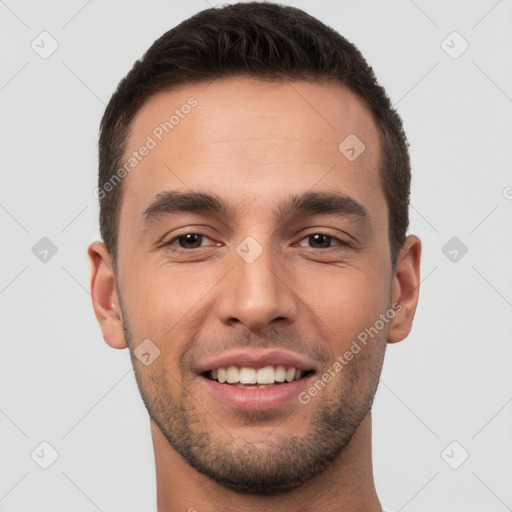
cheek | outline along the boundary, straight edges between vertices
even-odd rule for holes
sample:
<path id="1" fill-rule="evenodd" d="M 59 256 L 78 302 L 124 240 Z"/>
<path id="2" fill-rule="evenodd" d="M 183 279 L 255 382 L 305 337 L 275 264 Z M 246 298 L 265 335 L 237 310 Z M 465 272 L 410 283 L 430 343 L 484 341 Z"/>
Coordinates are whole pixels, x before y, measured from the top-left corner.
<path id="1" fill-rule="evenodd" d="M 214 268 L 201 272 L 161 265 L 151 265 L 141 261 L 131 261 L 129 267 L 138 271 L 127 272 L 123 277 L 121 290 L 124 304 L 135 346 L 143 340 L 147 338 L 154 342 L 160 350 L 160 359 L 176 371 L 180 355 L 187 351 L 188 347 L 193 341 L 201 323 L 200 319 L 207 319 L 205 307 L 208 302 L 208 294 L 219 279 Z"/>
<path id="2" fill-rule="evenodd" d="M 158 319 L 168 325 L 173 323 L 189 309 L 200 294 L 197 281 L 185 279 L 183 275 L 170 268 L 166 269 L 157 265 L 147 263 L 143 261 L 132 261 L 126 267 L 132 269 L 123 276 L 123 284 L 122 288 L 124 304 L 129 311 L 130 319 L 134 327 L 139 326 L 159 325 Z"/>
<path id="3" fill-rule="evenodd" d="M 309 290 L 305 302 L 309 310 L 318 314 L 329 328 L 328 333 L 333 351 L 337 353 L 341 352 L 364 330 L 374 325 L 389 305 L 389 283 L 385 282 L 384 276 L 378 270 L 372 271 L 365 266 L 364 270 L 355 267 L 340 269 L 325 276 L 314 280 L 315 287 L 312 282 L 304 287 Z M 323 281 L 323 286 L 318 287 Z M 312 293 L 316 288 L 317 292 Z"/>

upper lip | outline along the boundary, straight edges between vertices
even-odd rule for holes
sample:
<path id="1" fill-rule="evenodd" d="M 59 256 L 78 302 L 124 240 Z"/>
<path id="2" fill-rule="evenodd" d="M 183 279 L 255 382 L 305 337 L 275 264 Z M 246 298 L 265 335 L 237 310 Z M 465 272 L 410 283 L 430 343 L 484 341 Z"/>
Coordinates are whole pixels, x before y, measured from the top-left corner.
<path id="1" fill-rule="evenodd" d="M 276 349 L 266 350 L 249 349 L 247 350 L 240 350 L 227 353 L 207 360 L 197 365 L 196 370 L 198 374 L 222 367 L 226 367 L 230 366 L 260 368 L 271 365 L 276 366 L 294 367 L 294 368 L 305 371 L 314 370 L 315 365 L 309 358 L 290 352 Z"/>

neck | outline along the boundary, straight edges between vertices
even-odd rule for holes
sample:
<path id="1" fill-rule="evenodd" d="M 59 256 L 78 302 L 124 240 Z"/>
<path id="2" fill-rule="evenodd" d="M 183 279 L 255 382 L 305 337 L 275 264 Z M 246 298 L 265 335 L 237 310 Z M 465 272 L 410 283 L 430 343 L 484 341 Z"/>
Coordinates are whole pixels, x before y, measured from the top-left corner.
<path id="1" fill-rule="evenodd" d="M 190 467 L 170 445 L 156 424 L 151 420 L 151 429 L 155 454 L 158 512 L 214 512 L 221 510 L 228 512 L 244 512 L 275 511 L 294 508 L 294 504 L 304 512 L 381 512 L 382 508 L 375 489 L 373 478 L 371 443 L 371 413 L 368 413 L 341 454 L 322 474 L 310 480 L 297 489 L 282 494 L 269 496 L 240 494 L 223 487 Z"/>

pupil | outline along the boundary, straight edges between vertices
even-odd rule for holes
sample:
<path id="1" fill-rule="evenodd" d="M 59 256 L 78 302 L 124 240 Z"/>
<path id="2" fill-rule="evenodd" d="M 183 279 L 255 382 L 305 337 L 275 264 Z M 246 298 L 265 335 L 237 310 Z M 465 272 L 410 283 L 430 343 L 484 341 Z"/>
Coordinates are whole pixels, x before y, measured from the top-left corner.
<path id="1" fill-rule="evenodd" d="M 312 242 L 318 246 L 327 247 L 329 247 L 330 237 L 327 236 L 323 234 L 313 234 L 315 235 L 310 235 L 310 242 Z"/>
<path id="2" fill-rule="evenodd" d="M 181 237 L 180 236 L 179 242 L 181 247 L 186 248 L 195 248 L 200 246 L 201 244 L 201 235 L 193 234 L 188 234 Z"/>

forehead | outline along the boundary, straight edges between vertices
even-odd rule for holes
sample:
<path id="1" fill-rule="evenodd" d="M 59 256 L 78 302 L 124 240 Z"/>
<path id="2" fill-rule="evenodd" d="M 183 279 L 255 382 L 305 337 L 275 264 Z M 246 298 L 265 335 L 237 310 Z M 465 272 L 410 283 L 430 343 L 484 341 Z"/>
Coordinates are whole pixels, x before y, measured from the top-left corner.
<path id="1" fill-rule="evenodd" d="M 382 199 L 378 168 L 380 145 L 377 127 L 369 110 L 361 99 L 344 86 L 333 82 L 267 82 L 245 78 L 216 80 L 210 83 L 190 84 L 152 95 L 140 109 L 131 124 L 124 161 L 134 163 L 125 177 L 122 211 L 126 209 L 139 216 L 154 197 L 165 189 L 236 192 L 238 197 L 262 202 L 275 200 L 280 192 L 301 192 L 314 189 L 333 189 L 356 196 L 362 202 Z"/>

